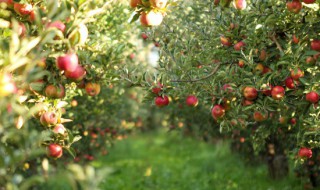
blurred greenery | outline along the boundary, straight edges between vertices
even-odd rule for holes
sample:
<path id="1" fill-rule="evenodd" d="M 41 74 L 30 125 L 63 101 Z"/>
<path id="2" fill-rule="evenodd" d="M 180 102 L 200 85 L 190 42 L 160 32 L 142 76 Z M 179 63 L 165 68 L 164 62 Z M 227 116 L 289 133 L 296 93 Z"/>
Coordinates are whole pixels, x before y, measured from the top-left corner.
<path id="1" fill-rule="evenodd" d="M 159 132 L 150 134 L 150 133 L 131 136 L 127 139 L 120 141 L 110 150 L 111 154 L 101 158 L 93 163 L 96 167 L 103 167 L 108 166 L 114 169 L 113 173 L 107 177 L 101 185 L 101 189 L 130 190 L 145 190 L 149 189 L 160 190 L 207 190 L 218 189 L 271 190 L 302 189 L 302 184 L 299 179 L 295 178 L 292 171 L 288 178 L 277 181 L 272 180 L 268 178 L 267 169 L 266 165 L 252 166 L 248 166 L 241 160 L 240 156 L 230 153 L 230 143 L 223 141 L 213 144 L 205 143 L 192 138 L 183 137 L 174 132 Z"/>

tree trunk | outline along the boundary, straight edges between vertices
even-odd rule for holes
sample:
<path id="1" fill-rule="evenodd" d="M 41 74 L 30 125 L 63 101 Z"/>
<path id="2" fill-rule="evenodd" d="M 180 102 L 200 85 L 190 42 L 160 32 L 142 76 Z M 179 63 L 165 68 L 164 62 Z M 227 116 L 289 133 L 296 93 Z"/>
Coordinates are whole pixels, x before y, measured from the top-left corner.
<path id="1" fill-rule="evenodd" d="M 267 157 L 268 168 L 269 176 L 273 179 L 280 179 L 288 176 L 289 170 L 289 166 L 287 157 L 283 151 L 276 151 L 275 145 L 273 144 L 268 144 L 268 148 Z"/>

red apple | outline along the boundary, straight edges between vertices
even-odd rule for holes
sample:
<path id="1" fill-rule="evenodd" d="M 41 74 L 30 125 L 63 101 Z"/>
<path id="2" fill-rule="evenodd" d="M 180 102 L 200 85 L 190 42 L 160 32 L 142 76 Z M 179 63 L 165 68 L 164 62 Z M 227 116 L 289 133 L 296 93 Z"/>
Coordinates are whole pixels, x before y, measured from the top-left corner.
<path id="1" fill-rule="evenodd" d="M 244 67 L 244 61 L 243 60 L 239 60 L 238 65 L 241 69 L 242 68 Z"/>
<path id="2" fill-rule="evenodd" d="M 262 93 L 267 96 L 271 96 L 272 85 L 268 84 L 263 84 L 262 87 Z"/>
<path id="3" fill-rule="evenodd" d="M 14 11 L 18 14 L 22 16 L 26 16 L 30 14 L 32 12 L 33 8 L 31 4 L 26 4 L 14 3 Z"/>
<path id="4" fill-rule="evenodd" d="M 317 92 L 313 91 L 312 91 L 306 94 L 306 100 L 310 102 L 315 104 L 316 103 L 319 101 L 319 94 Z"/>
<path id="5" fill-rule="evenodd" d="M 245 47 L 247 45 L 242 41 L 239 42 L 234 45 L 234 50 L 239 51 Z"/>
<path id="6" fill-rule="evenodd" d="M 155 98 L 155 105 L 159 107 L 167 106 L 169 104 L 169 100 L 168 96 L 165 96 L 161 97 L 163 96 L 159 96 Z"/>
<path id="7" fill-rule="evenodd" d="M 319 39 L 315 39 L 311 41 L 311 49 L 316 51 L 320 51 L 320 40 Z"/>
<path id="8" fill-rule="evenodd" d="M 186 104 L 189 106 L 194 107 L 198 105 L 198 101 L 197 97 L 193 95 L 189 95 L 186 99 Z"/>
<path id="9" fill-rule="evenodd" d="M 100 85 L 98 83 L 94 83 L 88 82 L 90 83 L 86 83 L 85 88 L 86 91 L 89 96 L 95 96 L 99 94 L 101 89 L 100 90 Z"/>
<path id="10" fill-rule="evenodd" d="M 301 0 L 306 4 L 312 4 L 316 2 L 316 0 Z"/>
<path id="11" fill-rule="evenodd" d="M 53 131 L 54 133 L 59 134 L 64 134 L 66 131 L 65 127 L 61 124 L 58 124 L 54 126 Z"/>
<path id="12" fill-rule="evenodd" d="M 312 156 L 312 150 L 308 148 L 304 147 L 300 148 L 298 153 L 299 157 L 304 158 L 311 158 Z"/>
<path id="13" fill-rule="evenodd" d="M 146 40 L 148 37 L 149 36 L 145 33 L 142 33 L 141 35 L 142 39 Z"/>
<path id="14" fill-rule="evenodd" d="M 243 106 L 248 106 L 253 104 L 255 102 L 245 99 L 244 99 L 242 103 Z"/>
<path id="15" fill-rule="evenodd" d="M 221 44 L 227 47 L 230 47 L 232 45 L 231 42 L 230 38 L 224 37 L 225 36 L 220 36 L 220 38 Z"/>
<path id="16" fill-rule="evenodd" d="M 258 94 L 258 92 L 255 88 L 251 87 L 245 87 L 243 91 L 243 96 L 244 94 L 245 99 L 249 100 L 253 100 L 257 98 Z"/>
<path id="17" fill-rule="evenodd" d="M 245 9 L 247 5 L 246 0 L 235 0 L 233 1 L 233 5 L 236 9 L 240 10 L 244 10 Z"/>
<path id="18" fill-rule="evenodd" d="M 285 86 L 290 89 L 294 89 L 295 88 L 295 84 L 293 79 L 291 77 L 287 77 L 285 81 Z"/>
<path id="19" fill-rule="evenodd" d="M 63 152 L 63 150 L 61 146 L 57 144 L 50 144 L 47 148 L 47 152 L 48 156 L 55 158 L 60 158 L 62 156 Z"/>
<path id="20" fill-rule="evenodd" d="M 161 24 L 163 20 L 163 16 L 161 12 L 154 12 L 152 9 L 151 11 L 146 13 L 147 12 L 142 12 L 140 18 L 140 22 L 142 26 L 157 26 Z"/>
<path id="21" fill-rule="evenodd" d="M 153 89 L 152 87 L 152 92 L 157 95 L 161 92 L 161 88 L 159 87 L 154 87 Z"/>
<path id="22" fill-rule="evenodd" d="M 48 111 L 48 112 L 43 113 L 40 118 L 40 121 L 42 125 L 47 126 L 54 125 L 56 124 L 58 120 L 57 115 L 53 112 Z"/>
<path id="23" fill-rule="evenodd" d="M 310 56 L 306 58 L 306 63 L 309 64 L 314 64 L 316 61 L 313 56 Z"/>
<path id="24" fill-rule="evenodd" d="M 57 67 L 61 70 L 68 71 L 68 72 L 72 72 L 76 70 L 78 66 L 78 58 L 77 54 L 73 53 L 67 53 L 67 54 L 60 56 L 57 58 L 56 63 Z"/>
<path id="25" fill-rule="evenodd" d="M 298 39 L 294 33 L 292 36 L 292 41 L 294 44 L 298 44 L 300 40 L 299 41 L 299 37 Z"/>
<path id="26" fill-rule="evenodd" d="M 286 5 L 287 5 L 287 8 L 290 12 L 295 13 L 297 13 L 295 14 L 299 13 L 302 8 L 302 2 L 301 4 L 300 0 L 291 0 L 293 1 L 288 1 Z"/>
<path id="27" fill-rule="evenodd" d="M 76 69 L 72 72 L 70 72 L 66 71 L 65 74 L 66 77 L 74 81 L 80 81 L 84 78 L 86 74 L 86 70 L 80 65 L 78 65 Z"/>
<path id="28" fill-rule="evenodd" d="M 229 84 L 225 84 L 222 86 L 222 90 L 228 92 L 229 93 L 233 92 L 233 89 L 231 85 Z"/>
<path id="29" fill-rule="evenodd" d="M 291 74 L 290 72 L 291 76 L 291 78 L 295 80 L 300 80 L 298 79 L 304 76 L 304 72 L 299 68 L 291 70 Z"/>
<path id="30" fill-rule="evenodd" d="M 255 121 L 260 122 L 265 121 L 268 117 L 268 113 L 262 114 L 261 112 L 257 111 L 255 111 L 253 115 Z"/>
<path id="31" fill-rule="evenodd" d="M 45 95 L 49 98 L 57 98 L 59 99 L 64 98 L 65 94 L 65 89 L 63 85 L 59 84 L 59 86 L 52 85 L 48 85 L 45 89 Z"/>
<path id="32" fill-rule="evenodd" d="M 291 118 L 290 123 L 293 125 L 297 124 L 296 123 L 296 118 Z"/>
<path id="33" fill-rule="evenodd" d="M 64 32 L 66 28 L 65 24 L 62 22 L 58 20 L 59 21 L 56 21 L 48 23 L 46 27 L 49 28 L 55 28 L 61 31 L 62 32 Z"/>
<path id="34" fill-rule="evenodd" d="M 216 105 L 212 108 L 211 112 L 214 119 L 217 120 L 221 118 L 225 115 L 225 110 L 223 106 L 219 105 Z"/>
<path id="35" fill-rule="evenodd" d="M 271 94 L 272 98 L 276 100 L 280 100 L 284 97 L 285 93 L 285 89 L 281 86 L 276 86 L 272 88 Z"/>
<path id="36" fill-rule="evenodd" d="M 152 5 L 153 7 L 162 9 L 165 8 L 168 0 L 150 0 L 151 7 Z"/>
<path id="37" fill-rule="evenodd" d="M 141 0 L 130 0 L 130 6 L 133 8 L 135 8 L 142 3 Z"/>

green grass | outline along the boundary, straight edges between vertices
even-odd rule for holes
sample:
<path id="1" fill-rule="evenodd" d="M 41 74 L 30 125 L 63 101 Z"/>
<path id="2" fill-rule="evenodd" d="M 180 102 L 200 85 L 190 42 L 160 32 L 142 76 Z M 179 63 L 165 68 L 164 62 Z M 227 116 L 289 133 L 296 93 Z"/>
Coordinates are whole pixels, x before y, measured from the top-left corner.
<path id="1" fill-rule="evenodd" d="M 112 167 L 114 171 L 111 175 L 107 176 L 105 180 L 101 185 L 101 189 L 110 190 L 221 190 L 231 190 L 235 189 L 244 190 L 281 190 L 302 189 L 301 183 L 291 175 L 286 179 L 278 181 L 274 181 L 268 178 L 267 171 L 267 167 L 263 165 L 256 167 L 246 166 L 239 156 L 231 154 L 228 142 L 221 142 L 214 145 L 201 142 L 191 138 L 183 138 L 173 133 L 162 133 L 160 134 L 144 134 L 130 137 L 127 139 L 116 143 L 116 146 L 110 150 L 110 155 L 102 158 L 93 164 L 103 167 L 106 166 Z"/>

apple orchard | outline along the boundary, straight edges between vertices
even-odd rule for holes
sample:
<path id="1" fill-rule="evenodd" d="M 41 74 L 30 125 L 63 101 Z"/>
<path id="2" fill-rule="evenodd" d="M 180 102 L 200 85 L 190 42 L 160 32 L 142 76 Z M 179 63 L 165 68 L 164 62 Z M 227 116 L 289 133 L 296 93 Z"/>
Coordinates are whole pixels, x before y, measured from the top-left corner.
<path id="1" fill-rule="evenodd" d="M 97 158 L 109 154 L 108 148 L 122 139 L 142 129 L 155 130 L 165 119 L 170 130 L 176 130 L 184 135 L 191 134 L 206 140 L 225 137 L 237 152 L 252 160 L 260 157 L 267 161 L 270 177 L 276 179 L 289 175 L 289 161 L 295 161 L 295 174 L 315 187 L 319 186 L 320 142 L 319 138 L 320 116 L 319 98 L 320 88 L 320 23 L 319 0 L 220 0 L 208 1 L 136 0 L 125 1 L 43 0 L 0 0 L 0 140 L 0 189 L 14 189 L 43 188 L 48 176 L 53 176 L 60 172 L 70 177 L 70 181 L 84 188 L 98 186 L 99 180 L 94 180 L 98 174 L 89 163 Z M 160 56 L 155 65 L 151 66 L 146 58 L 152 46 Z M 71 174 L 90 170 L 84 180 Z M 160 114 L 162 118 L 156 118 L 154 113 Z"/>

